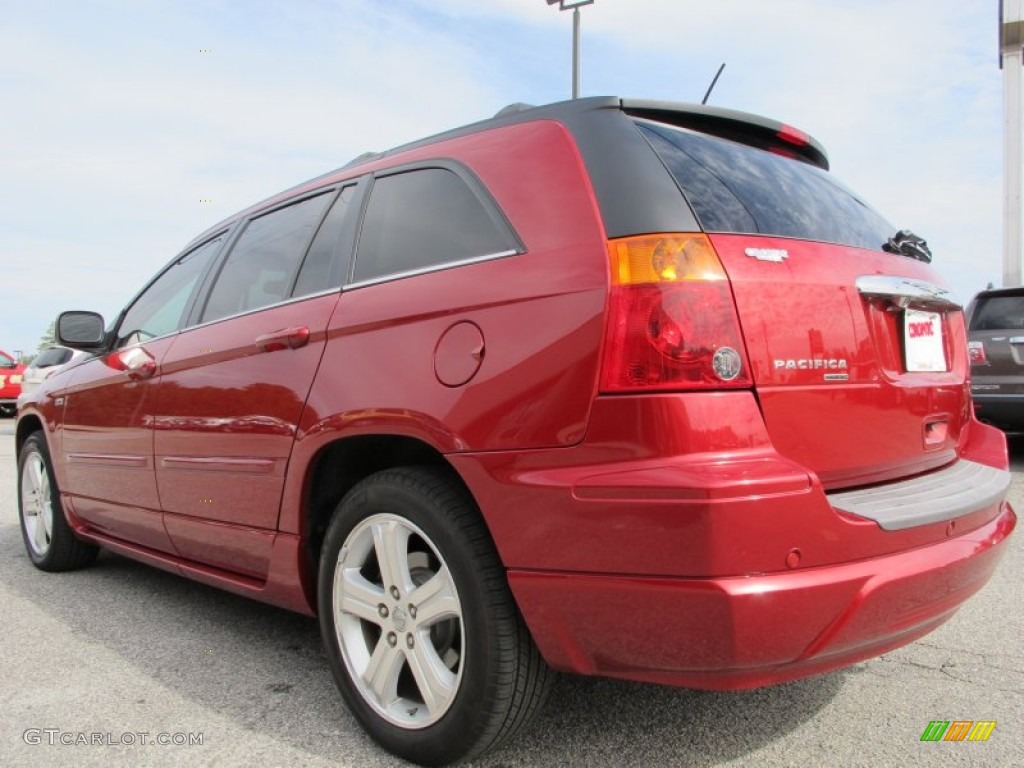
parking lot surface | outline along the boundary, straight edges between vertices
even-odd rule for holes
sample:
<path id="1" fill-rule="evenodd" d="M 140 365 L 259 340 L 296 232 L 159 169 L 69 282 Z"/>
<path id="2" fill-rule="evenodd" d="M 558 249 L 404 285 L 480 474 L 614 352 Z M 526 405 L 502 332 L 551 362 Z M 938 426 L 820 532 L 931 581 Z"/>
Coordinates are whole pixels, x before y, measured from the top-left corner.
<path id="1" fill-rule="evenodd" d="M 315 621 L 218 591 L 105 552 L 91 569 L 67 574 L 45 574 L 29 565 L 18 526 L 12 420 L 1 420 L 0 435 L 0 764 L 7 766 L 383 766 L 400 764 L 366 737 L 342 703 L 331 678 Z M 847 670 L 773 688 L 741 693 L 706 693 L 598 679 L 562 677 L 536 724 L 512 743 L 473 764 L 481 766 L 968 766 L 1019 766 L 1024 763 L 1024 532 L 1018 530 L 993 581 L 939 630 L 912 645 Z M 921 735 L 932 720 L 997 722 L 987 742 L 921 742 Z M 1014 444 L 1015 468 L 1011 500 L 1018 512 L 1024 510 L 1024 445 Z"/>

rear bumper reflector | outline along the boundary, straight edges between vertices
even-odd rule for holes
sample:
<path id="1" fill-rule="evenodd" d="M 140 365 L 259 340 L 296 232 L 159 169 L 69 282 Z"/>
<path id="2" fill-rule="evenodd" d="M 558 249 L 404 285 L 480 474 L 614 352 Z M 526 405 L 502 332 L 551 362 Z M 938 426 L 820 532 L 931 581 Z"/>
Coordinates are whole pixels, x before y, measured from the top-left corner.
<path id="1" fill-rule="evenodd" d="M 875 521 L 885 530 L 899 530 L 960 517 L 1001 501 L 1007 493 L 1011 479 L 1010 472 L 966 460 L 960 460 L 947 468 L 910 479 L 857 490 L 828 493 L 827 497 L 834 508 Z"/>

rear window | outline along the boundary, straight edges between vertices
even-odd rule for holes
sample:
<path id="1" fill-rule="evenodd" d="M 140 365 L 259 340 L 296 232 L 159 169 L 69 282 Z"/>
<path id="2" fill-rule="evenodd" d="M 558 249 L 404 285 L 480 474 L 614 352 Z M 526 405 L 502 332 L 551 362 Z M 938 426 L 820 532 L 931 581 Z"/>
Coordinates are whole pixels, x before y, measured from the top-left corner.
<path id="1" fill-rule="evenodd" d="M 970 330 L 986 331 L 991 330 L 1024 330 L 1024 296 L 999 296 L 980 299 L 972 315 L 970 326 Z"/>
<path id="2" fill-rule="evenodd" d="M 40 353 L 33 361 L 32 365 L 38 369 L 62 365 L 70 360 L 72 353 L 72 349 L 55 347 L 47 349 Z"/>
<path id="3" fill-rule="evenodd" d="M 708 232 L 758 234 L 834 243 L 877 250 L 894 234 L 895 229 L 863 201 L 823 170 L 803 162 L 727 140 L 638 118 L 640 130 L 663 161 L 687 197 L 703 229 Z"/>

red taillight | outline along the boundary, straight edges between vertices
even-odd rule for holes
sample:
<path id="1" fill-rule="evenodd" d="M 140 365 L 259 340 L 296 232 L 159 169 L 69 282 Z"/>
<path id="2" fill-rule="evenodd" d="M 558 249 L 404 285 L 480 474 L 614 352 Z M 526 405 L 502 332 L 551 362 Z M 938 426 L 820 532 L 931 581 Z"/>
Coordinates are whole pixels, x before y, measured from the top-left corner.
<path id="1" fill-rule="evenodd" d="M 726 274 L 709 240 L 701 234 L 663 234 L 618 239 L 609 242 L 612 283 L 606 330 L 606 346 L 601 377 L 601 390 L 607 392 L 749 387 L 751 383 L 734 303 Z"/>
<path id="2" fill-rule="evenodd" d="M 988 363 L 986 356 L 983 342 L 979 341 L 969 341 L 968 346 L 969 360 L 972 365 Z"/>

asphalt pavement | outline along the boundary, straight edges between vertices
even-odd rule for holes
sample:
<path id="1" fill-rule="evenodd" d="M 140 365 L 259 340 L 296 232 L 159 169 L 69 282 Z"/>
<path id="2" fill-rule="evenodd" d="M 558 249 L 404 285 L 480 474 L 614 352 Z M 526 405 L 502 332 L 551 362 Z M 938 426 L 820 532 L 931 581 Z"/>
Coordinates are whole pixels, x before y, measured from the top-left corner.
<path id="1" fill-rule="evenodd" d="M 17 522 L 13 421 L 1 420 L 0 437 L 0 766 L 53 766 L 387 766 L 404 764 L 376 747 L 347 712 L 332 682 L 315 621 L 209 588 L 105 552 L 91 569 L 65 574 L 46 574 L 30 566 Z M 785 685 L 743 693 L 708 693 L 598 679 L 562 676 L 538 722 L 514 742 L 474 763 L 480 766 L 759 766 L 897 766 L 1024 766 L 1024 553 L 1024 530 L 1019 528 L 993 581 L 939 630 L 910 646 L 843 671 Z M 921 742 L 921 734 L 932 720 L 997 721 L 987 742 Z M 1012 499 L 1017 511 L 1024 511 L 1024 444 L 1017 446 Z"/>

